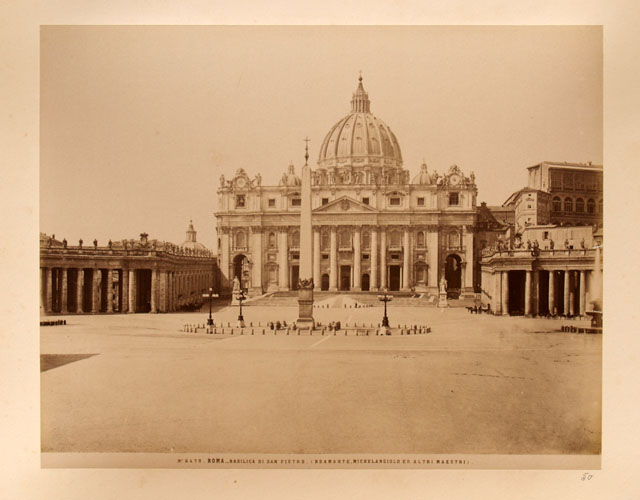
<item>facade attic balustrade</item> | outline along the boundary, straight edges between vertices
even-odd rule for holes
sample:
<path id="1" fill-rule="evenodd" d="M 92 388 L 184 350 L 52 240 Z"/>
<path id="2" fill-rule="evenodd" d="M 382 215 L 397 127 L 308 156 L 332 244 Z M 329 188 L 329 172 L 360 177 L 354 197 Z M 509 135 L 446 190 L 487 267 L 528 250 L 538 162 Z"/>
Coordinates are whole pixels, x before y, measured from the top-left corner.
<path id="1" fill-rule="evenodd" d="M 209 250 L 187 248 L 167 242 L 152 241 L 145 245 L 135 240 L 125 240 L 120 242 L 115 242 L 110 246 L 99 246 L 87 245 L 79 246 L 52 246 L 42 245 L 40 250 L 43 255 L 49 255 L 88 256 L 92 255 L 125 256 L 169 256 L 192 257 L 210 259 L 215 256 L 213 252 Z"/>
<path id="2" fill-rule="evenodd" d="M 577 257 L 584 256 L 595 260 L 596 250 L 593 248 L 573 248 L 567 249 L 563 248 L 545 249 L 538 249 L 538 254 L 536 257 L 539 259 L 559 257 Z M 506 249 L 499 250 L 492 248 L 486 248 L 482 250 L 481 254 L 483 258 L 496 257 L 516 257 L 525 258 L 533 256 L 533 249 L 522 248 Z M 601 247 L 601 255 L 603 255 L 603 250 Z"/>

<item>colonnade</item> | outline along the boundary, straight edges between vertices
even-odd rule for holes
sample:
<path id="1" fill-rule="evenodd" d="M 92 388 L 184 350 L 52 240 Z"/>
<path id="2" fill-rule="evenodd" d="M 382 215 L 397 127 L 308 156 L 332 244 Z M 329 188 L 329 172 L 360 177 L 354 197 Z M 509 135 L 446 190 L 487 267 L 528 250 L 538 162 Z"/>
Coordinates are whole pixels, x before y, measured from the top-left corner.
<path id="1" fill-rule="evenodd" d="M 41 309 L 46 313 L 101 313 L 170 312 L 175 311 L 192 300 L 202 300 L 202 293 L 207 293 L 213 282 L 213 270 L 186 270 L 182 271 L 142 268 L 111 268 L 55 267 L 41 267 Z"/>
<path id="2" fill-rule="evenodd" d="M 483 286 L 485 293 L 490 294 L 490 303 L 494 314 L 506 315 L 513 314 L 523 314 L 527 316 L 547 315 L 554 316 L 585 316 L 587 306 L 589 299 L 588 282 L 591 278 L 592 271 L 587 269 L 566 269 L 502 270 L 497 270 L 492 274 L 484 273 L 483 278 L 493 279 L 489 286 Z"/>

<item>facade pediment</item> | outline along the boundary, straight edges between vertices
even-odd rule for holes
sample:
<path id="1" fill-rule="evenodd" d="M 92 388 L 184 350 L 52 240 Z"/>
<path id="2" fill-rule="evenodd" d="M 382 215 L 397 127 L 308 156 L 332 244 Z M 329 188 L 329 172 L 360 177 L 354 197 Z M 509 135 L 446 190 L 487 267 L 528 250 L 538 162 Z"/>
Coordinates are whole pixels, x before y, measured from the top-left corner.
<path id="1" fill-rule="evenodd" d="M 376 212 L 376 210 L 370 206 L 347 196 L 343 196 L 331 202 L 314 209 L 312 213 L 334 213 L 357 212 Z"/>

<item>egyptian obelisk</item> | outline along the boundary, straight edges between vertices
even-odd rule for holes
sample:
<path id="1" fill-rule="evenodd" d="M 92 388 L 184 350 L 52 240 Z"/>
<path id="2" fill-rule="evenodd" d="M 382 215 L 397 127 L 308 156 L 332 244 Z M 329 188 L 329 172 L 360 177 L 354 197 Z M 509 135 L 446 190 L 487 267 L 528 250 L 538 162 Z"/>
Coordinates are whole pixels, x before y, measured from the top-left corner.
<path id="1" fill-rule="evenodd" d="M 305 157 L 305 164 L 302 169 L 301 203 L 300 226 L 300 260 L 298 290 L 299 294 L 298 300 L 299 304 L 299 316 L 297 322 L 298 328 L 313 328 L 315 325 L 313 317 L 313 287 L 314 289 L 312 264 L 313 260 L 312 249 L 313 232 L 312 227 L 311 186 L 311 169 L 308 163 L 308 138 L 306 138 Z"/>

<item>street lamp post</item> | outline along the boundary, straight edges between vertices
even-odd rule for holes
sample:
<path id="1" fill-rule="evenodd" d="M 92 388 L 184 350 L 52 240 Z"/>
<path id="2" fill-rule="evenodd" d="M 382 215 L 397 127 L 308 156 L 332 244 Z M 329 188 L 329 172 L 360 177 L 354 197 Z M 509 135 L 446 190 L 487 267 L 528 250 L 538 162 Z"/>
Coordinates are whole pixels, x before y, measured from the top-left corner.
<path id="1" fill-rule="evenodd" d="M 237 326 L 240 327 L 244 327 L 245 325 L 243 316 L 242 311 L 242 304 L 245 299 L 246 299 L 245 290 L 241 289 L 236 295 L 236 299 L 238 300 L 239 304 L 239 313 L 237 321 Z"/>
<path id="2" fill-rule="evenodd" d="M 209 292 L 210 293 L 201 295 L 204 297 L 208 297 L 209 299 L 209 316 L 207 320 L 207 325 L 210 326 L 214 326 L 214 324 L 212 316 L 212 299 L 219 296 L 218 294 L 214 294 L 213 292 L 213 288 L 211 287 L 209 288 Z"/>
<path id="3" fill-rule="evenodd" d="M 384 329 L 385 333 L 387 333 L 389 328 L 389 320 L 387 314 L 387 302 L 388 302 L 392 301 L 393 297 L 393 296 L 387 294 L 385 289 L 383 295 L 378 295 L 378 299 L 384 303 L 384 315 L 382 321 L 382 329 Z"/>

